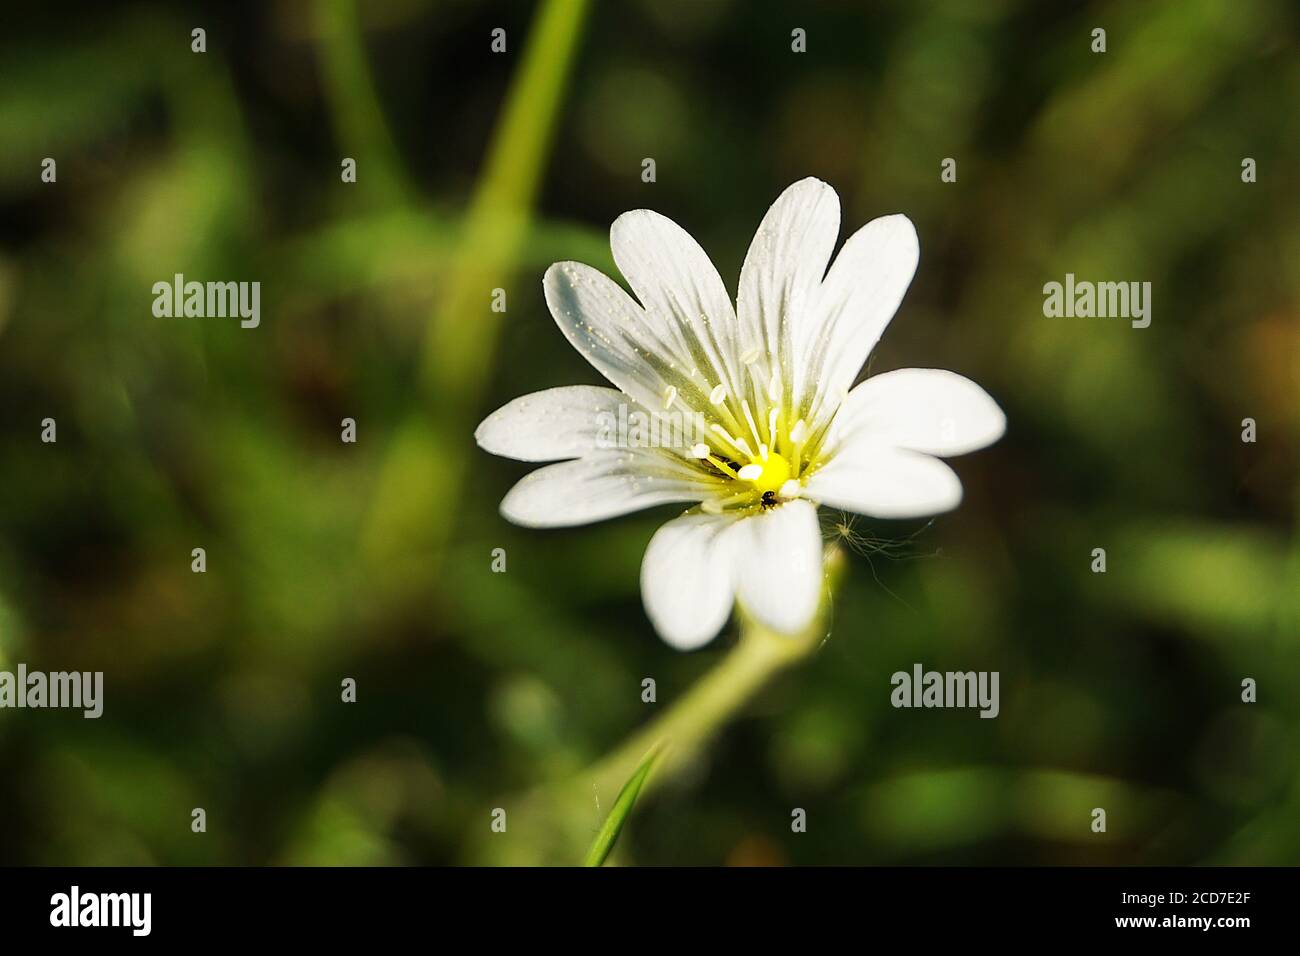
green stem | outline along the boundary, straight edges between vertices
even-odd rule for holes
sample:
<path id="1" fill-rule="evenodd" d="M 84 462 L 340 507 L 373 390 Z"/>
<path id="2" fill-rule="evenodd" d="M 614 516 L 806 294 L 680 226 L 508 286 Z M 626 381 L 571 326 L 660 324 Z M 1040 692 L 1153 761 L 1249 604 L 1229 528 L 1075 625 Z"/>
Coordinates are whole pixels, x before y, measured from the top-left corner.
<path id="1" fill-rule="evenodd" d="M 714 668 L 663 714 L 592 766 L 582 779 L 595 785 L 597 793 L 617 793 L 653 746 L 663 746 L 663 753 L 642 792 L 647 793 L 693 759 L 728 720 L 735 716 L 752 697 L 776 675 L 808 657 L 822 643 L 834 588 L 844 564 L 839 549 L 831 549 L 826 556 L 826 581 L 821 608 L 811 624 L 801 633 L 793 636 L 775 633 L 749 618 L 743 618 L 740 640 Z"/>
<path id="2" fill-rule="evenodd" d="M 445 270 L 446 287 L 438 296 L 421 349 L 419 383 L 421 404 L 400 423 L 380 469 L 372 508 L 362 532 L 363 555 L 380 586 L 389 592 L 388 603 L 420 594 L 433 585 L 454 520 L 449 504 L 458 500 L 471 456 L 479 454 L 472 441 L 473 416 L 489 374 L 501 316 L 490 309 L 492 289 L 509 287 L 514 262 L 526 237 L 541 178 L 588 5 L 587 0 L 549 0 L 539 8 L 466 217 L 460 247 Z M 512 292 L 515 308 L 536 311 L 540 297 L 534 280 Z"/>
<path id="3" fill-rule="evenodd" d="M 364 36 L 356 0 L 328 0 L 317 7 L 321 37 L 321 54 L 326 89 L 336 133 L 344 154 L 357 157 L 361 170 L 358 181 L 363 189 L 370 187 L 388 203 L 399 204 L 409 201 L 412 191 L 403 169 L 398 150 L 387 125 L 366 57 Z"/>
<path id="4" fill-rule="evenodd" d="M 822 644 L 827 632 L 831 601 L 844 565 L 842 552 L 833 546 L 826 554 L 823 598 L 813 622 L 799 635 L 777 634 L 741 613 L 741 639 L 699 682 L 665 711 L 585 771 L 541 787 L 512 801 L 511 831 L 529 834 L 531 838 L 517 841 L 493 840 L 481 835 L 476 857 L 497 864 L 522 865 L 553 864 L 571 865 L 580 859 L 607 818 L 602 809 L 619 810 L 617 799 L 651 750 L 658 754 L 637 795 L 637 805 L 689 763 L 729 721 L 739 714 L 752 697 L 777 675 L 807 658 Z M 620 810 L 619 826 L 630 810 L 630 805 Z"/>

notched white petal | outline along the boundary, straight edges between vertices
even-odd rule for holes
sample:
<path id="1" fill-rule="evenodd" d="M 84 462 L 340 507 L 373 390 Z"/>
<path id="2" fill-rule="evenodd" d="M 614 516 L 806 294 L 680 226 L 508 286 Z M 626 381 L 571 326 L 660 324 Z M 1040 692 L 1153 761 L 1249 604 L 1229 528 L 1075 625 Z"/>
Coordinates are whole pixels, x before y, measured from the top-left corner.
<path id="1" fill-rule="evenodd" d="M 748 612 L 771 629 L 784 634 L 797 634 L 810 624 L 820 602 L 823 580 L 823 554 L 821 534 L 814 505 L 804 500 L 796 500 L 742 518 L 728 534 L 735 552 L 738 597 Z"/>
<path id="2" fill-rule="evenodd" d="M 818 290 L 817 300 L 808 321 L 802 324 L 797 354 L 809 390 L 816 391 L 819 421 L 834 412 L 901 303 L 919 261 L 919 243 L 914 226 L 905 215 L 890 215 L 870 221 L 847 239 Z"/>
<path id="3" fill-rule="evenodd" d="M 799 328 L 813 317 L 816 296 L 840 230 L 840 203 L 833 188 L 816 178 L 807 178 L 789 186 L 766 213 L 750 245 L 741 272 L 737 308 L 745 363 L 759 365 L 759 380 L 765 383 L 781 372 L 784 381 L 796 383 L 804 370 L 798 367 L 795 348 L 805 334 Z"/>
<path id="4" fill-rule="evenodd" d="M 560 527 L 590 523 L 670 502 L 699 501 L 716 493 L 710 485 L 695 478 L 689 465 L 664 453 L 645 451 L 598 451 L 582 458 L 543 467 L 524 477 L 507 494 L 500 506 L 501 514 L 514 523 L 528 527 Z"/>
<path id="5" fill-rule="evenodd" d="M 735 592 L 735 567 L 726 532 L 739 518 L 700 513 L 685 515 L 662 526 L 651 539 L 644 556 L 641 573 L 641 590 L 646 611 L 656 630 L 669 645 L 682 650 L 692 650 L 709 642 L 723 627 L 732 609 Z"/>
<path id="6" fill-rule="evenodd" d="M 616 264 L 647 312 L 690 325 L 704 321 L 718 326 L 718 332 L 730 335 L 734 330 L 734 308 L 730 297 L 716 269 L 706 253 L 689 233 L 667 217 L 649 210 L 634 210 L 619 216 L 611 226 L 611 250 Z"/>
<path id="7" fill-rule="evenodd" d="M 618 284 L 598 270 L 578 262 L 559 262 L 548 268 L 543 280 L 544 291 L 549 310 L 563 333 L 580 353 L 610 382 L 648 408 L 654 408 L 665 386 L 648 361 L 653 349 L 664 350 L 667 346 L 648 329 L 645 312 Z"/>
<path id="8" fill-rule="evenodd" d="M 732 381 L 729 338 L 734 332 L 734 317 L 724 291 L 707 292 L 698 288 L 659 287 L 649 275 L 633 271 L 642 287 L 637 290 L 647 301 L 646 309 L 632 299 L 616 282 L 597 270 L 573 261 L 554 264 L 544 276 L 545 298 L 555 320 L 574 347 L 612 383 L 649 410 L 664 407 L 670 388 L 673 404 L 700 405 L 716 383 Z M 708 284 L 703 278 L 686 276 L 680 281 Z"/>
<path id="9" fill-rule="evenodd" d="M 962 487 L 956 473 L 941 460 L 922 453 L 880 445 L 852 444 L 841 449 L 831 461 L 813 474 L 805 484 L 805 494 L 810 498 L 828 506 L 873 517 L 892 519 L 918 518 L 946 512 L 956 507 L 962 499 Z"/>
<path id="10" fill-rule="evenodd" d="M 476 429 L 475 438 L 480 447 L 493 454 L 523 461 L 554 461 L 579 457 L 601 448 L 608 435 L 611 422 L 616 423 L 620 404 L 629 404 L 629 398 L 615 389 L 585 385 L 552 388 L 517 398 L 491 414 Z"/>
<path id="11" fill-rule="evenodd" d="M 969 379 L 950 371 L 938 369 L 899 369 L 872 377 L 853 389 L 834 422 L 831 443 L 849 445 L 853 443 L 884 444 L 945 457 L 965 454 L 992 444 L 1005 433 L 1006 415 L 984 389 Z"/>

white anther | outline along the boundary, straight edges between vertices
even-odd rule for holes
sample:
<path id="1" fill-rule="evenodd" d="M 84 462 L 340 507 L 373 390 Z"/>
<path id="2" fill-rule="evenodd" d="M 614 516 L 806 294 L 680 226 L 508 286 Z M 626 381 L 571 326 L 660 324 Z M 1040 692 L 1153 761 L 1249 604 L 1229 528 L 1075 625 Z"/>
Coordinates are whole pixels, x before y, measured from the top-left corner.
<path id="1" fill-rule="evenodd" d="M 771 401 L 776 402 L 780 400 L 781 394 L 781 382 L 779 372 L 775 372 L 772 377 L 768 385 L 768 396 Z"/>

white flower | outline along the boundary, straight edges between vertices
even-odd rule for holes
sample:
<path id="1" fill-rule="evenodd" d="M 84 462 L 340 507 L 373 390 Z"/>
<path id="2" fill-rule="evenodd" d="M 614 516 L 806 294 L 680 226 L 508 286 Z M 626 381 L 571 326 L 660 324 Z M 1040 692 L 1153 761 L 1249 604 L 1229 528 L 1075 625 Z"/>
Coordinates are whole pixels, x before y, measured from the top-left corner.
<path id="1" fill-rule="evenodd" d="M 810 177 L 787 188 L 766 214 L 744 260 L 736 307 L 704 250 L 673 221 L 648 210 L 620 215 L 611 228 L 612 255 L 637 300 L 604 274 L 577 262 L 558 262 L 544 274 L 545 299 L 562 332 L 617 389 L 589 386 L 553 388 L 517 399 L 490 415 L 475 432 L 479 445 L 491 453 L 526 461 L 561 461 L 528 474 L 500 504 L 505 518 L 528 527 L 556 527 L 597 521 L 667 502 L 697 502 L 700 506 L 661 527 L 648 544 L 640 574 L 644 603 L 656 630 L 675 648 L 703 646 L 723 627 L 737 599 L 757 619 L 778 632 L 797 633 L 813 619 L 821 594 L 823 549 L 816 509 L 819 504 L 881 518 L 917 518 L 953 509 L 963 494 L 957 475 L 936 456 L 961 455 L 1000 438 L 1006 417 L 980 386 L 950 371 L 908 368 L 878 375 L 849 390 L 901 300 L 917 266 L 919 250 L 914 225 L 902 214 L 872 220 L 849 238 L 827 271 L 839 230 L 839 199 L 831 186 Z M 648 418 L 703 421 L 704 434 L 683 447 L 605 447 L 599 425 L 618 415 L 620 406 Z"/>

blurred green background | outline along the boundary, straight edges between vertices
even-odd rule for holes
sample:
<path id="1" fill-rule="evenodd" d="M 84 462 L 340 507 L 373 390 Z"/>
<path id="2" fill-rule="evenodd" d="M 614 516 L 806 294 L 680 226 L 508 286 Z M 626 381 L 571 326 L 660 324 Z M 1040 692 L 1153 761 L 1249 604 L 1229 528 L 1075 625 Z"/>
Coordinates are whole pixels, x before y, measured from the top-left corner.
<path id="1" fill-rule="evenodd" d="M 945 366 L 979 381 L 1007 410 L 1009 433 L 994 448 L 954 462 L 968 492 L 962 508 L 931 523 L 856 521 L 864 553 L 849 562 L 826 646 L 759 696 L 687 772 L 639 806 L 615 854 L 619 863 L 1295 864 L 1300 861 L 1300 560 L 1296 537 L 1300 412 L 1299 8 L 1289 0 L 781 4 L 775 2 L 275 3 L 25 5 L 7 12 L 0 61 L 0 669 L 104 670 L 105 713 L 0 710 L 0 864 L 395 864 L 547 861 L 547 836 L 523 820 L 492 836 L 489 815 L 539 784 L 572 776 L 680 696 L 735 639 L 683 656 L 655 637 L 639 604 L 638 567 L 647 540 L 672 507 L 573 531 L 525 532 L 497 516 L 499 498 L 529 468 L 476 450 L 471 429 L 487 411 L 528 390 L 600 380 L 556 330 L 539 283 L 551 261 L 575 258 L 612 272 L 607 225 L 624 210 L 649 206 L 677 220 L 709 250 L 731 290 L 754 227 L 782 187 L 813 174 L 839 190 L 846 234 L 877 215 L 906 212 L 920 232 L 921 267 L 871 367 Z M 1001 672 L 1001 715 L 891 709 L 889 675 L 917 664 Z M 262 282 L 262 322 L 153 318 L 151 285 L 180 271 L 189 278 Z M 1153 323 L 1043 318 L 1042 285 L 1065 276 L 1153 283 Z M 615 796 L 593 794 L 591 834 Z M 39 441 L 44 417 L 58 420 L 58 444 Z M 641 703 L 642 678 L 656 678 L 659 703 Z M 357 159 L 358 182 L 340 182 L 341 158 Z M 1259 681 L 1259 703 L 1240 701 L 1244 677 Z M 42 158 L 57 159 L 58 183 L 40 182 Z M 808 810 L 808 833 L 791 833 L 793 807 Z M 1107 549 L 1107 574 L 1089 572 L 1094 547 Z M 358 443 L 340 442 L 342 418 L 356 418 Z M 1258 183 L 1241 182 L 1242 157 L 1258 161 Z M 508 313 L 489 311 L 494 287 L 507 289 Z M 193 547 L 206 548 L 208 572 L 190 573 Z M 191 808 L 207 810 L 208 832 L 191 833 Z M 207 53 L 190 52 L 192 28 L 207 29 Z M 1092 28 L 1107 29 L 1107 53 L 1090 52 Z M 508 573 L 491 573 L 492 549 L 506 548 Z M 944 157 L 957 159 L 958 182 L 939 181 Z M 791 53 L 793 28 L 806 29 L 808 53 Z M 1258 421 L 1258 442 L 1240 441 L 1244 417 Z M 1108 810 L 1107 833 L 1089 829 L 1096 806 Z M 357 703 L 340 702 L 345 677 L 358 681 Z M 507 52 L 489 51 L 494 27 L 506 29 Z M 657 183 L 641 182 L 644 157 L 656 159 Z"/>

